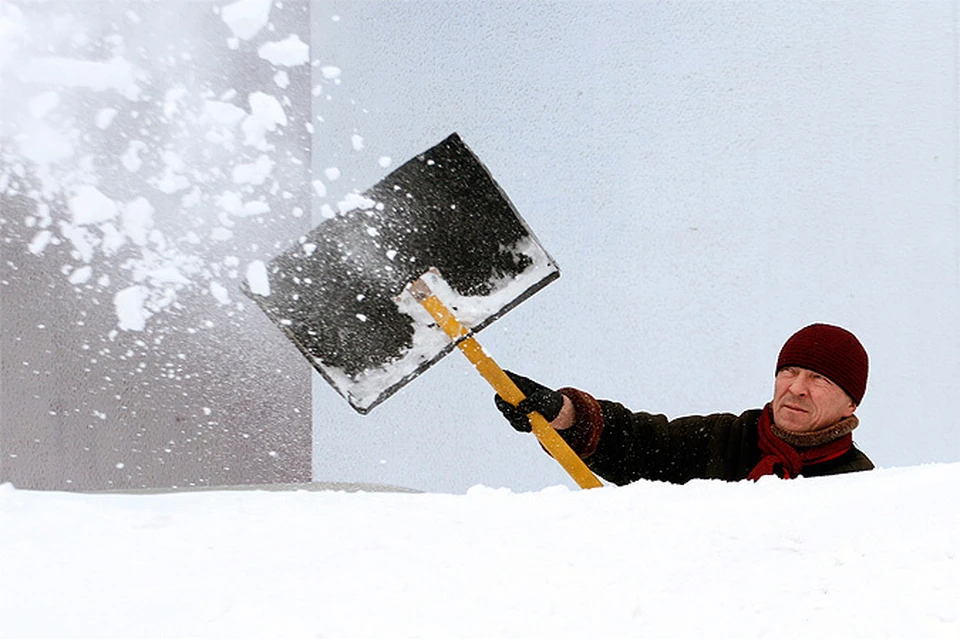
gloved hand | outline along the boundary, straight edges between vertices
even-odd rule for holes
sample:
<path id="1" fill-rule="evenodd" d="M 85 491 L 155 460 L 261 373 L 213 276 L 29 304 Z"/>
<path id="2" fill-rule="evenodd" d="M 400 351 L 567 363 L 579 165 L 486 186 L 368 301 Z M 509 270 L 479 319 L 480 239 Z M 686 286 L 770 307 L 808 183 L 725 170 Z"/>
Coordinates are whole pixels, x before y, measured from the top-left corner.
<path id="1" fill-rule="evenodd" d="M 532 380 L 509 371 L 504 371 L 523 393 L 527 397 L 515 407 L 496 395 L 494 399 L 497 407 L 515 430 L 523 432 L 531 432 L 531 426 L 527 414 L 534 411 L 539 412 L 548 422 L 552 422 L 559 415 L 564 403 L 563 395 Z"/>

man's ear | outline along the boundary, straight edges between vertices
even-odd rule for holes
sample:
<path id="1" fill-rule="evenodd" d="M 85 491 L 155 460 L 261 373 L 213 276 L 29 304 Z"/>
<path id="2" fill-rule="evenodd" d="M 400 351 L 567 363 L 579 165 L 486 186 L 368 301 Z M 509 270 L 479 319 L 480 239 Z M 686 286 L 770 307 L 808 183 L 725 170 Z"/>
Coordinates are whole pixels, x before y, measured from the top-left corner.
<path id="1" fill-rule="evenodd" d="M 856 410 L 858 405 L 851 400 L 850 400 L 846 409 L 844 413 L 844 417 L 848 417 L 854 414 Z"/>

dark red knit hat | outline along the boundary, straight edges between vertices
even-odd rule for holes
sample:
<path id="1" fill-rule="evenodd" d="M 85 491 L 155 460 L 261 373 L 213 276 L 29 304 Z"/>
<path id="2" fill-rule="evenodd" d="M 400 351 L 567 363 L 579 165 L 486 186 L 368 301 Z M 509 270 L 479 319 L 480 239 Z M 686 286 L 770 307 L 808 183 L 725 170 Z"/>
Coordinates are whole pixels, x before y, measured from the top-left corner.
<path id="1" fill-rule="evenodd" d="M 868 374 L 868 357 L 864 348 L 856 337 L 850 332 L 840 327 L 826 324 L 814 324 L 801 329 L 789 338 L 780 351 L 777 363 L 777 371 L 788 366 L 795 366 L 811 370 L 827 377 L 845 391 L 855 404 L 859 405 L 865 392 Z"/>

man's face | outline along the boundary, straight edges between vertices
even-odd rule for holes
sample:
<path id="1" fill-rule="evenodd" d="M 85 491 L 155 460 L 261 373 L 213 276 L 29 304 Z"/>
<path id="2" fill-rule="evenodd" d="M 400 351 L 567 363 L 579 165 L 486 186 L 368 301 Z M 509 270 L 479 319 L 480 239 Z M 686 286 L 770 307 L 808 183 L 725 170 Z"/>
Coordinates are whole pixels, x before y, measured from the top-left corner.
<path id="1" fill-rule="evenodd" d="M 785 367 L 778 372 L 775 379 L 775 391 L 772 405 L 775 424 L 783 430 L 796 433 L 810 432 L 832 424 L 854 413 L 856 406 L 850 398 L 840 387 L 824 376 L 813 371 L 798 367 Z"/>

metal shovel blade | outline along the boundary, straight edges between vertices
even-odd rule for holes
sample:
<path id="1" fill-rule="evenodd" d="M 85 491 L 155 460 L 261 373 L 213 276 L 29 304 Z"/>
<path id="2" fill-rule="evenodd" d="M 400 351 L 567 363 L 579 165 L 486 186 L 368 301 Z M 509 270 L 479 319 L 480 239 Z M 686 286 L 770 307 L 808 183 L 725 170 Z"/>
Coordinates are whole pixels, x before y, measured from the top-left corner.
<path id="1" fill-rule="evenodd" d="M 561 273 L 486 168 L 456 133 L 404 164 L 292 245 L 290 249 L 270 261 L 263 274 L 249 274 L 242 288 L 301 351 L 321 375 L 360 413 L 367 413 L 453 349 L 451 341 L 404 288 L 432 267 L 440 271 L 445 287 L 438 293 L 466 327 L 477 332 L 555 279 Z"/>

